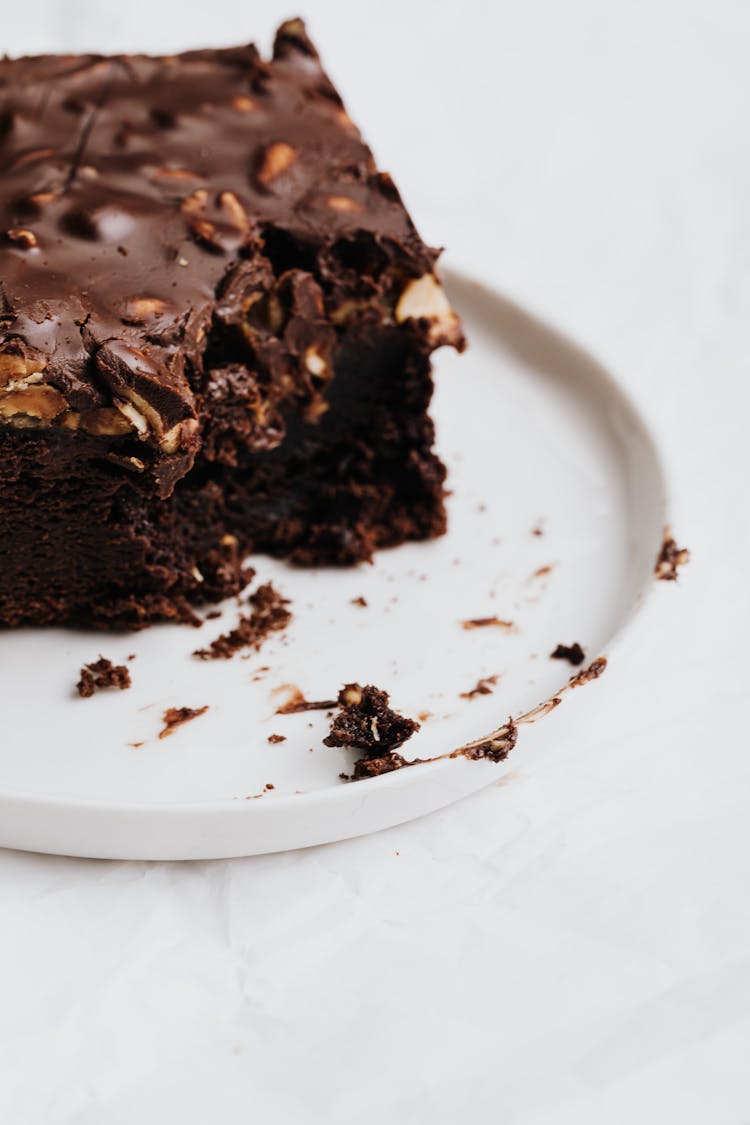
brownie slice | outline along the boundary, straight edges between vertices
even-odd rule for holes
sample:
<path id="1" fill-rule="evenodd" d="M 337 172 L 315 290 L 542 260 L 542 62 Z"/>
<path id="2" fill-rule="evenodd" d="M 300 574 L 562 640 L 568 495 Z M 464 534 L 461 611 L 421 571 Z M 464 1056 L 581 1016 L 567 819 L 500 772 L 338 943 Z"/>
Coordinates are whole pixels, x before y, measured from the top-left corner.
<path id="1" fill-rule="evenodd" d="M 318 59 L 300 20 L 281 26 L 268 63 L 251 46 L 167 56 L 46 56 L 0 61 L 0 533 L 3 563 L 0 624 L 67 622 L 136 627 L 157 619 L 191 619 L 193 604 L 235 593 L 247 579 L 241 560 L 253 549 L 303 564 L 347 564 L 370 558 L 375 549 L 444 532 L 443 467 L 432 449 L 430 352 L 443 343 L 463 347 L 460 326 L 433 272 L 437 253 L 423 245 L 388 174 L 380 173 Z"/>

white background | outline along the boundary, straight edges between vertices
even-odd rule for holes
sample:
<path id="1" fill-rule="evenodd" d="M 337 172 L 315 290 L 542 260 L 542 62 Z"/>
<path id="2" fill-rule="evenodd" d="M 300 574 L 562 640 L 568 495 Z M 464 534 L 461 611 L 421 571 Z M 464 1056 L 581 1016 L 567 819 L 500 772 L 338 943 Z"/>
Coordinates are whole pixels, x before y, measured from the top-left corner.
<path id="1" fill-rule="evenodd" d="M 359 841 L 259 859 L 179 865 L 103 863 L 0 852 L 0 1121 L 13 1125 L 148 1125 L 152 1122 L 478 1123 L 746 1125 L 750 1120 L 750 739 L 747 728 L 750 525 L 747 512 L 750 321 L 750 9 L 745 2 L 426 2 L 309 3 L 303 11 L 353 114 L 398 182 L 428 241 L 450 247 L 451 260 L 494 282 L 578 338 L 620 375 L 656 427 L 673 475 L 676 533 L 694 552 L 678 586 L 661 589 L 663 629 L 648 648 L 621 652 L 616 669 L 576 708 L 551 715 L 533 758 L 519 751 L 510 780 L 424 820 Z M 166 49 L 257 39 L 267 48 L 274 23 L 293 12 L 280 3 L 29 1 L 3 13 L 3 44 L 8 51 Z"/>

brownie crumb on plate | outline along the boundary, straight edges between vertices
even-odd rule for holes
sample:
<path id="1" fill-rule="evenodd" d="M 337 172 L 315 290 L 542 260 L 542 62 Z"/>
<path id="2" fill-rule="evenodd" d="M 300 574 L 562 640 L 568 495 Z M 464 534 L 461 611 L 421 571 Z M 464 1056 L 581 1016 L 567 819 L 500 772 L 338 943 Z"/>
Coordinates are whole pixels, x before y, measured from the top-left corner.
<path id="1" fill-rule="evenodd" d="M 658 580 L 667 581 L 676 581 L 678 577 L 678 568 L 688 563 L 690 559 L 689 549 L 678 547 L 677 543 L 667 529 L 655 564 L 655 575 Z"/>
<path id="2" fill-rule="evenodd" d="M 355 763 L 353 779 L 371 777 L 411 765 L 394 751 L 412 736 L 420 727 L 418 722 L 400 715 L 389 707 L 389 694 L 373 685 L 362 686 L 352 682 L 342 688 L 337 701 L 341 710 L 333 720 L 330 733 L 323 741 L 328 747 L 346 747 L 364 752 L 364 756 Z"/>
<path id="3" fill-rule="evenodd" d="M 532 581 L 534 579 L 548 576 L 553 571 L 554 567 L 550 563 L 537 568 L 531 576 Z"/>
<path id="4" fill-rule="evenodd" d="M 496 616 L 489 616 L 485 617 L 480 617 L 463 620 L 461 623 L 463 630 L 470 631 L 486 627 L 497 627 L 509 630 L 513 628 L 513 622 L 508 620 L 501 619 Z"/>
<path id="5" fill-rule="evenodd" d="M 159 739 L 163 739 L 172 734 L 177 728 L 194 719 L 206 713 L 209 708 L 208 704 L 198 708 L 182 707 L 172 707 L 164 711 L 162 718 L 164 726 L 158 735 Z"/>
<path id="6" fill-rule="evenodd" d="M 235 627 L 230 631 L 219 636 L 206 647 L 197 650 L 192 654 L 202 660 L 215 659 L 231 659 L 239 650 L 250 647 L 258 650 L 269 634 L 285 629 L 292 619 L 292 613 L 286 608 L 290 603 L 269 582 L 260 586 L 247 600 L 253 611 L 250 615 L 241 615 Z"/>
<path id="7" fill-rule="evenodd" d="M 389 751 L 377 757 L 364 757 L 357 760 L 354 766 L 353 773 L 349 775 L 348 780 L 361 780 L 378 776 L 417 764 L 414 762 L 408 761 L 396 751 Z"/>
<path id="8" fill-rule="evenodd" d="M 78 694 L 85 699 L 92 696 L 96 691 L 109 688 L 124 690 L 131 686 L 131 677 L 128 669 L 122 665 L 115 665 L 109 660 L 100 656 L 98 660 L 82 667 L 77 687 Z"/>
<path id="9" fill-rule="evenodd" d="M 585 653 L 582 647 L 577 641 L 570 645 L 558 644 L 555 649 L 550 655 L 550 659 L 565 660 L 574 666 L 579 666 L 585 659 Z"/>
<path id="10" fill-rule="evenodd" d="M 278 744 L 282 743 L 286 740 L 286 736 L 277 733 L 273 733 L 268 736 L 267 741 L 271 744 Z"/>
<path id="11" fill-rule="evenodd" d="M 470 700 L 480 695 L 487 695 L 492 693 L 500 677 L 496 674 L 486 677 L 480 678 L 474 688 L 460 693 L 460 698 Z"/>

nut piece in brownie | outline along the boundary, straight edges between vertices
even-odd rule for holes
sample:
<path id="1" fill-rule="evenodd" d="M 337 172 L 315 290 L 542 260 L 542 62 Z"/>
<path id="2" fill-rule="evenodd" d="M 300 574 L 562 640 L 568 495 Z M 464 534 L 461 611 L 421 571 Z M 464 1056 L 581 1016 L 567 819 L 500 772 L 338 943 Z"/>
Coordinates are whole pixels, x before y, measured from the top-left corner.
<path id="1" fill-rule="evenodd" d="M 388 174 L 380 173 L 323 69 L 300 20 L 281 26 L 269 62 L 251 46 L 167 56 L 48 56 L 0 60 L 0 537 L 4 545 L 0 624 L 74 622 L 137 627 L 159 618 L 194 620 L 191 604 L 237 592 L 248 578 L 241 561 L 250 549 L 306 563 L 356 563 L 381 547 L 444 532 L 443 467 L 432 450 L 430 352 L 442 344 L 463 345 L 460 326 L 434 273 L 436 252 L 423 245 Z"/>

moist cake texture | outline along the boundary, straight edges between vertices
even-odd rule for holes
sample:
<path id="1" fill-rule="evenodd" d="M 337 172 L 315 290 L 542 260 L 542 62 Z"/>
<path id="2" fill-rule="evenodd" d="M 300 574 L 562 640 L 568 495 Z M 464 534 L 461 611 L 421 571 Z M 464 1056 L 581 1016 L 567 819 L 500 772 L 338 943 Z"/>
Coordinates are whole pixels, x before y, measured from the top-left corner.
<path id="1" fill-rule="evenodd" d="M 441 344 L 463 345 L 460 326 L 434 274 L 436 253 L 422 243 L 389 176 L 379 171 L 322 67 L 300 20 L 281 26 L 269 62 L 251 46 L 162 57 L 48 56 L 0 61 L 0 534 L 4 579 L 0 593 L 0 624 L 69 622 L 135 628 L 157 619 L 191 619 L 191 605 L 237 592 L 248 578 L 241 561 L 250 549 L 285 556 L 300 564 L 347 564 L 370 558 L 375 549 L 444 532 L 443 469 L 432 448 L 430 353 Z"/>

